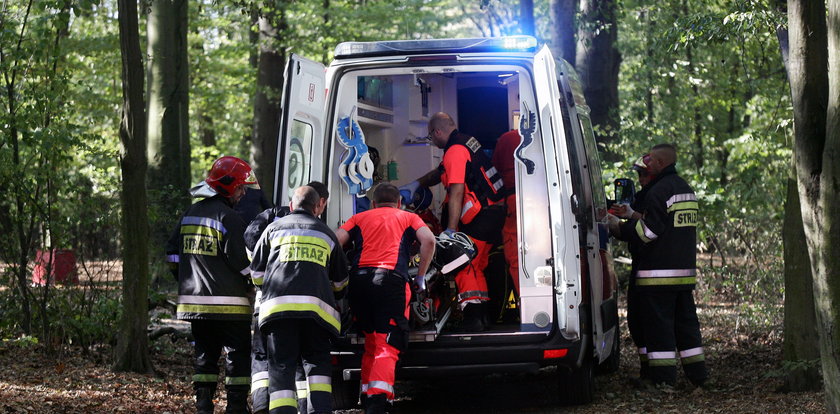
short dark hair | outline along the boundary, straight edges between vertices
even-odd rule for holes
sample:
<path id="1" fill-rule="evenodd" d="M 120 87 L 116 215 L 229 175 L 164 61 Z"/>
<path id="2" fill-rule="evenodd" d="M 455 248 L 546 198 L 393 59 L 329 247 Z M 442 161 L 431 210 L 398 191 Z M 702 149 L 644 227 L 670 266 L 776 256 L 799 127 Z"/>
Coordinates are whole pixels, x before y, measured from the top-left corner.
<path id="1" fill-rule="evenodd" d="M 373 197 L 372 201 L 378 204 L 389 203 L 397 203 L 400 199 L 400 194 L 399 189 L 395 186 L 389 183 L 379 183 L 375 188 L 373 192 Z"/>
<path id="2" fill-rule="evenodd" d="M 329 192 L 326 185 L 319 181 L 312 181 L 305 185 L 314 188 L 318 194 L 320 198 L 327 199 L 329 198 Z"/>
<path id="3" fill-rule="evenodd" d="M 657 144 L 652 147 L 652 150 L 665 149 L 666 149 L 675 153 L 676 153 L 676 146 L 670 143 L 659 143 L 661 144 Z"/>
<path id="4" fill-rule="evenodd" d="M 295 209 L 303 209 L 311 213 L 313 213 L 320 198 L 316 190 L 309 186 L 301 186 L 296 189 L 291 200 L 292 207 Z"/>

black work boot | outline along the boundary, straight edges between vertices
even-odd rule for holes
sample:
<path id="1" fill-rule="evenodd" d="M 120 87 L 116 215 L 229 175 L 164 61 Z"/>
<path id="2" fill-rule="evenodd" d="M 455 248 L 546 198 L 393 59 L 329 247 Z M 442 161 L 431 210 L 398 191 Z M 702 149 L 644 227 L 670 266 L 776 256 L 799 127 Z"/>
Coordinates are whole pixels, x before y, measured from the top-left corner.
<path id="1" fill-rule="evenodd" d="M 215 388 L 205 387 L 195 387 L 196 404 L 197 414 L 213 414 L 214 410 L 214 405 L 213 400 L 215 392 Z"/>
<path id="2" fill-rule="evenodd" d="M 483 304 L 470 303 L 466 305 L 463 311 L 463 319 L 461 325 L 461 331 L 466 332 L 479 332 L 484 331 L 485 327 L 483 322 L 484 312 Z"/>
<path id="3" fill-rule="evenodd" d="M 225 412 L 227 414 L 250 414 L 248 403 L 247 404 L 248 390 L 227 390 L 227 406 Z"/>
<path id="4" fill-rule="evenodd" d="M 389 404 L 387 398 L 385 394 L 376 394 L 367 397 L 364 404 L 365 414 L 385 414 L 388 412 Z"/>

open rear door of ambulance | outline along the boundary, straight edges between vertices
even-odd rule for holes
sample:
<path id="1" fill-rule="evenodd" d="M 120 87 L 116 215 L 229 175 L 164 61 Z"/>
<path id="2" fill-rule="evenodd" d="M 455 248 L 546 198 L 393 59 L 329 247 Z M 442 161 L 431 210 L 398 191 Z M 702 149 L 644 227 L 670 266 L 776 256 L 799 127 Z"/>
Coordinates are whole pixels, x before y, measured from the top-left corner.
<path id="1" fill-rule="evenodd" d="M 294 189 L 313 180 L 321 180 L 324 158 L 323 152 L 325 128 L 325 66 L 292 53 L 286 67 L 281 111 L 280 132 L 278 139 L 276 164 L 275 168 L 274 199 L 275 205 L 288 205 Z"/>
<path id="2" fill-rule="evenodd" d="M 569 130 L 564 126 L 561 90 L 558 81 L 555 60 L 547 47 L 543 47 L 534 57 L 534 74 L 537 97 L 537 115 L 540 120 L 539 127 L 545 149 L 552 236 L 552 255 L 550 262 L 553 266 L 552 282 L 555 298 L 556 323 L 562 335 L 569 340 L 588 339 L 582 329 L 586 324 L 581 324 L 582 279 L 578 232 L 575 211 L 581 203 L 581 195 L 574 192 L 573 182 L 577 167 L 570 164 L 570 159 L 567 146 Z"/>

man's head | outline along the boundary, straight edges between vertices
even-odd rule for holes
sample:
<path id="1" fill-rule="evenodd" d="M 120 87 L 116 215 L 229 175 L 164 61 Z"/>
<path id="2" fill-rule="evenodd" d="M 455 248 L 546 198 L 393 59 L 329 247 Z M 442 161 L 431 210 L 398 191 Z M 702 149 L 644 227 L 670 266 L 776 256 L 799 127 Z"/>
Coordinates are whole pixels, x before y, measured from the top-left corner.
<path id="1" fill-rule="evenodd" d="M 320 215 L 325 210 L 329 196 L 329 192 L 326 185 L 319 181 L 313 181 L 305 185 L 314 188 L 319 196 L 319 201 L 316 208 L 320 209 L 316 215 Z"/>
<path id="2" fill-rule="evenodd" d="M 296 189 L 292 197 L 290 205 L 290 209 L 293 210 L 301 209 L 309 212 L 315 215 L 319 215 L 318 206 L 320 197 L 315 189 L 309 186 L 301 186 Z"/>
<path id="3" fill-rule="evenodd" d="M 398 188 L 392 184 L 386 183 L 379 183 L 373 191 L 372 203 L 374 208 L 381 207 L 400 207 L 401 196 Z"/>
<path id="4" fill-rule="evenodd" d="M 255 188 L 259 188 L 258 184 L 252 169 L 248 163 L 241 159 L 231 156 L 226 156 L 218 159 L 214 162 L 209 172 L 205 182 L 219 194 L 226 198 L 230 205 L 235 205 L 244 195 L 248 187 Z"/>
<path id="5" fill-rule="evenodd" d="M 439 148 L 445 148 L 450 135 L 456 128 L 455 122 L 449 114 L 442 112 L 438 112 L 431 117 L 428 124 L 428 132 L 433 144 Z"/>
<path id="6" fill-rule="evenodd" d="M 657 144 L 650 150 L 650 160 L 648 163 L 648 172 L 652 175 L 658 175 L 668 166 L 675 164 L 676 160 L 676 148 L 671 144 Z"/>

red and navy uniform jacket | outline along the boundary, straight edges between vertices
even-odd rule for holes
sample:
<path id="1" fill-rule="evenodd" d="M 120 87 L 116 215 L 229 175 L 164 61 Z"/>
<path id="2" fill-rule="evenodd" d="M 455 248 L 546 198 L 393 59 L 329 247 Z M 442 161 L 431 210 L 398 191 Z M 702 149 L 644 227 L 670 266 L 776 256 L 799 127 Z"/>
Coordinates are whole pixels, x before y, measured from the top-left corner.
<path id="1" fill-rule="evenodd" d="M 340 315 L 336 308 L 335 297 L 342 294 L 348 282 L 346 257 L 333 231 L 320 220 L 307 211 L 299 209 L 269 224 L 255 247 L 253 260 L 251 264 L 252 278 L 257 279 L 262 278 L 259 324 L 261 328 L 270 321 L 281 318 L 309 318 L 314 320 L 334 335 L 338 335 L 340 328 Z"/>
<path id="2" fill-rule="evenodd" d="M 620 228 L 622 235 L 629 235 L 630 242 L 639 244 L 638 255 L 634 255 L 634 264 L 638 260 L 636 286 L 641 290 L 689 290 L 694 288 L 696 281 L 696 228 L 698 221 L 698 203 L 694 192 L 684 179 L 678 176 L 675 167 L 672 165 L 667 167 L 650 183 L 639 210 L 644 212 L 643 218 L 638 220 L 629 220 L 622 224 Z"/>
<path id="3" fill-rule="evenodd" d="M 464 197 L 460 219 L 460 223 L 467 224 L 480 212 L 481 208 L 495 203 L 503 199 L 504 195 L 501 190 L 504 184 L 501 175 L 492 164 L 489 159 L 484 153 L 478 140 L 455 129 L 449 137 L 443 158 L 439 168 L 443 185 L 448 188 L 453 184 L 465 184 Z"/>
<path id="4" fill-rule="evenodd" d="M 408 263 L 411 245 L 416 239 L 416 231 L 427 226 L 418 215 L 397 208 L 387 207 L 381 207 L 359 213 L 351 217 L 341 228 L 348 232 L 357 249 L 351 260 L 354 269 L 373 268 L 379 268 L 392 270 L 397 274 L 408 280 Z"/>
<path id="5" fill-rule="evenodd" d="M 188 208 L 166 245 L 167 262 L 178 264 L 178 296 L 177 318 L 187 320 L 251 320 L 251 305 L 248 298 L 249 286 L 248 280 L 250 272 L 243 236 L 245 224 L 240 216 L 227 204 L 222 196 L 218 195 L 197 202 Z"/>

